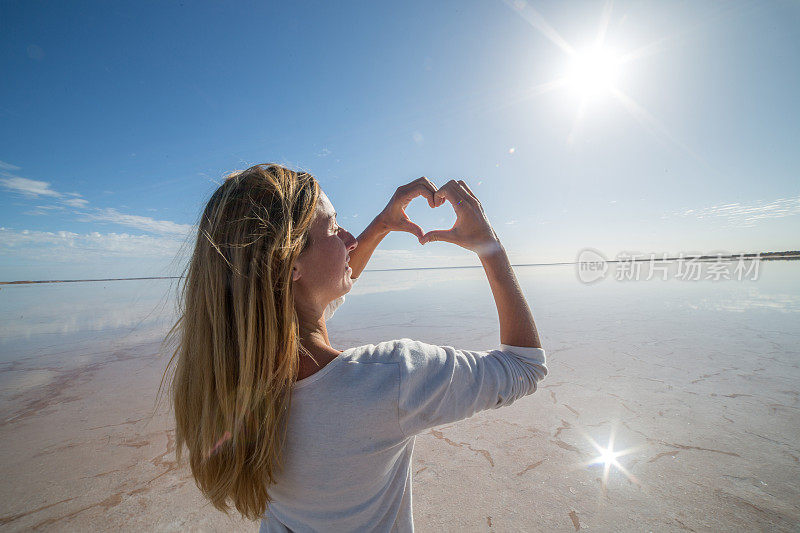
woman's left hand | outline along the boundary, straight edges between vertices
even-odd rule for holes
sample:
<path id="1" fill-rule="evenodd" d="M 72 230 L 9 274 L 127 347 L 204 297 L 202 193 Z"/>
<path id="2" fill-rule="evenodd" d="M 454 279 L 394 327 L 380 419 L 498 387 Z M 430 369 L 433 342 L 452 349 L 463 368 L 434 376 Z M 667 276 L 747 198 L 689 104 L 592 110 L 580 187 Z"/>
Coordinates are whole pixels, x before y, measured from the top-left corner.
<path id="1" fill-rule="evenodd" d="M 405 209 L 413 199 L 419 196 L 424 196 L 432 208 L 436 207 L 434 197 L 437 189 L 432 182 L 425 177 L 420 178 L 398 188 L 385 208 L 376 218 L 384 229 L 388 231 L 402 231 L 414 234 L 420 240 L 424 234 L 423 230 L 418 225 L 411 221 L 405 213 Z"/>

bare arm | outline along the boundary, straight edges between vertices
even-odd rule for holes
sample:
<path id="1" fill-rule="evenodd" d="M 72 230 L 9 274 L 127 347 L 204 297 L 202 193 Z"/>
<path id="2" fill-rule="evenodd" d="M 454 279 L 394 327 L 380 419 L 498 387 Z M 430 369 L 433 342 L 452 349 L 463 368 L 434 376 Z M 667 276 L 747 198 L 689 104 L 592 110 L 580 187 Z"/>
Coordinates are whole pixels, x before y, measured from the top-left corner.
<path id="1" fill-rule="evenodd" d="M 366 266 L 376 248 L 383 239 L 390 231 L 386 225 L 382 223 L 379 216 L 375 218 L 357 238 L 358 243 L 355 249 L 351 250 L 349 265 L 352 270 L 351 279 L 357 279 Z"/>
<path id="2" fill-rule="evenodd" d="M 451 180 L 435 193 L 434 199 L 435 205 L 441 205 L 446 200 L 450 201 L 457 215 L 456 224 L 449 230 L 436 230 L 426 233 L 420 241 L 424 244 L 431 241 L 446 241 L 476 252 L 483 266 L 492 290 L 499 316 L 501 343 L 513 346 L 541 348 L 541 344 L 531 311 L 516 278 L 505 250 L 485 215 L 480 202 L 464 181 Z"/>
<path id="3" fill-rule="evenodd" d="M 541 348 L 542 344 L 527 301 L 517 280 L 505 250 L 501 245 L 496 252 L 479 256 L 489 282 L 500 322 L 500 342 L 513 346 L 524 346 L 534 348 Z"/>

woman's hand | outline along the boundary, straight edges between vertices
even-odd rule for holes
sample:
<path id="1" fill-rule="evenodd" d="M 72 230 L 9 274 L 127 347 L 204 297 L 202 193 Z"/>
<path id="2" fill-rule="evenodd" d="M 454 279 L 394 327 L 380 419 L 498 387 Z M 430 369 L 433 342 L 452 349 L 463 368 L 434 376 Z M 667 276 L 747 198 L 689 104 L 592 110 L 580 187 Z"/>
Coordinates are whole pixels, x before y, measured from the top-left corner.
<path id="1" fill-rule="evenodd" d="M 428 178 L 422 177 L 398 188 L 383 210 L 364 230 L 358 237 L 358 245 L 350 254 L 350 268 L 354 269 L 350 277 L 356 279 L 366 267 L 372 254 L 386 235 L 391 231 L 406 231 L 413 234 L 422 242 L 423 229 L 409 220 L 405 210 L 412 200 L 418 196 L 424 196 L 428 201 L 428 206 L 435 207 L 433 196 L 436 192 L 436 187 Z"/>
<path id="2" fill-rule="evenodd" d="M 419 196 L 424 196 L 428 201 L 430 207 L 436 207 L 434 196 L 437 190 L 433 183 L 425 177 L 420 178 L 398 188 L 384 210 L 376 217 L 376 221 L 387 231 L 402 231 L 414 234 L 421 243 L 424 233 L 420 226 L 411 221 L 405 213 L 405 209 L 413 199 Z"/>
<path id="3" fill-rule="evenodd" d="M 463 180 L 451 180 L 434 194 L 434 205 L 443 205 L 445 199 L 450 201 L 458 219 L 450 230 L 434 230 L 424 234 L 420 240 L 422 244 L 433 241 L 443 241 L 452 243 L 477 253 L 480 256 L 488 255 L 502 249 L 498 238 L 487 218 L 478 199 Z"/>

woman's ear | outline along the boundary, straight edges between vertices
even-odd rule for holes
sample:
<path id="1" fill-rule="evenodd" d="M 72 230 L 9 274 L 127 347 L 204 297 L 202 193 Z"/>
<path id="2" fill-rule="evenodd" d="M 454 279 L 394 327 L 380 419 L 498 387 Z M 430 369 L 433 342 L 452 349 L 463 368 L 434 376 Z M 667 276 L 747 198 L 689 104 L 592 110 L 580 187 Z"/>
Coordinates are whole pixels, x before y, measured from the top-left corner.
<path id="1" fill-rule="evenodd" d="M 292 280 L 296 282 L 300 279 L 301 275 L 299 270 L 297 266 L 295 265 L 292 270 Z"/>

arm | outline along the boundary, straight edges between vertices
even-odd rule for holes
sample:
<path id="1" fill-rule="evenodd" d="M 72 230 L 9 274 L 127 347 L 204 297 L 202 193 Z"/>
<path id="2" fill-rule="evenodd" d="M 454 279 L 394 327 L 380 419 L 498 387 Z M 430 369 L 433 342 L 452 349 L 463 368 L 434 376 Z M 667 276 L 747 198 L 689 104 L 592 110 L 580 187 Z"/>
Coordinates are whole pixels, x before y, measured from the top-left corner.
<path id="1" fill-rule="evenodd" d="M 481 411 L 509 406 L 517 400 L 536 391 L 539 383 L 548 373 L 544 350 L 540 348 L 530 348 L 501 345 L 499 349 L 488 351 L 459 350 L 449 346 L 437 346 L 408 339 L 387 342 L 400 352 L 397 358 L 400 377 L 400 388 L 398 401 L 399 428 L 405 437 L 421 433 L 429 428 L 467 418 Z"/>
<path id="2" fill-rule="evenodd" d="M 508 256 L 499 242 L 499 249 L 493 253 L 480 255 L 480 260 L 489 282 L 500 322 L 500 342 L 507 345 L 537 348 L 542 347 L 531 310 L 520 287 Z"/>
<path id="3" fill-rule="evenodd" d="M 366 228 L 358 237 L 358 245 L 350 254 L 350 267 L 353 271 L 351 278 L 356 279 L 361 273 L 367 265 L 372 254 L 384 238 L 388 235 L 390 230 L 380 220 L 379 214 Z"/>
<path id="4" fill-rule="evenodd" d="M 358 244 L 350 254 L 350 260 L 349 264 L 352 269 L 351 279 L 356 279 L 365 268 L 375 249 L 385 236 L 392 231 L 402 231 L 412 233 L 420 240 L 423 235 L 422 229 L 408 218 L 404 210 L 413 199 L 419 196 L 427 198 L 430 207 L 434 207 L 433 198 L 436 188 L 427 178 L 422 177 L 398 188 L 383 211 L 370 223 L 357 239 Z"/>

